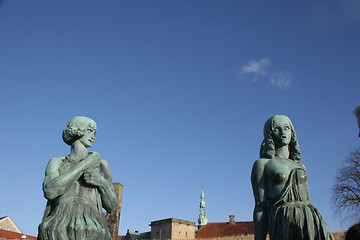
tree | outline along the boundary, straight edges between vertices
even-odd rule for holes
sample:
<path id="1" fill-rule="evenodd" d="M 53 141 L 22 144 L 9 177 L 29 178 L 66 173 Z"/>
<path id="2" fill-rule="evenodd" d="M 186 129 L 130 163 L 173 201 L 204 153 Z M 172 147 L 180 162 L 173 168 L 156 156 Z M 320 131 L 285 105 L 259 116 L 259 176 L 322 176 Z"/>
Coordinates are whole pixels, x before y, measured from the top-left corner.
<path id="1" fill-rule="evenodd" d="M 338 213 L 353 217 L 356 221 L 360 221 L 360 147 L 350 153 L 344 160 L 343 165 L 338 171 L 338 175 L 336 178 L 336 182 L 332 190 L 332 199 L 336 209 Z"/>

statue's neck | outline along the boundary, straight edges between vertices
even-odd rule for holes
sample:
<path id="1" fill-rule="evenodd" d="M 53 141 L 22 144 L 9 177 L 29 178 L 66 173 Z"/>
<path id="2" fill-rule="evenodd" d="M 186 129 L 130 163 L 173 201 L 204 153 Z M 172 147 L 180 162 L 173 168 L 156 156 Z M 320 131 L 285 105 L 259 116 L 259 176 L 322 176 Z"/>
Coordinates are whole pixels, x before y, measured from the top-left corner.
<path id="1" fill-rule="evenodd" d="M 78 140 L 76 140 L 71 146 L 70 158 L 78 161 L 82 160 L 86 158 L 88 154 L 88 149 Z"/>
<path id="2" fill-rule="evenodd" d="M 285 146 L 277 147 L 276 146 L 275 155 L 276 156 L 280 158 L 289 159 L 290 154 L 289 150 L 289 146 L 287 145 L 283 145 Z"/>

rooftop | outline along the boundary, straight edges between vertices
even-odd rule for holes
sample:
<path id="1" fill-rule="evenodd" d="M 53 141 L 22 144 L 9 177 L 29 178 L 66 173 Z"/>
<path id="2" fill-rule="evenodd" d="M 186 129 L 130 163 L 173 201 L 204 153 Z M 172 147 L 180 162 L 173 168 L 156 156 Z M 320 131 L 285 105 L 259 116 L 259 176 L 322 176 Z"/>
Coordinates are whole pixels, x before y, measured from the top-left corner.
<path id="1" fill-rule="evenodd" d="M 19 233 L 14 232 L 5 230 L 1 230 L 0 228 L 0 239 L 23 239 L 32 240 L 36 240 L 37 238 L 32 236 L 26 235 Z"/>
<path id="2" fill-rule="evenodd" d="M 208 223 L 197 231 L 196 238 L 214 238 L 230 236 L 237 236 L 242 235 L 253 234 L 254 233 L 253 226 L 253 222 L 251 221 L 246 221 L 244 222 L 236 222 L 233 224 L 229 224 L 229 222 Z"/>
<path id="3" fill-rule="evenodd" d="M 154 221 L 151 222 L 150 226 L 155 225 L 167 223 L 174 222 L 174 223 L 178 223 L 182 224 L 191 225 L 195 226 L 195 222 L 192 222 L 184 220 L 173 218 L 169 218 L 167 219 L 166 219 Z"/>

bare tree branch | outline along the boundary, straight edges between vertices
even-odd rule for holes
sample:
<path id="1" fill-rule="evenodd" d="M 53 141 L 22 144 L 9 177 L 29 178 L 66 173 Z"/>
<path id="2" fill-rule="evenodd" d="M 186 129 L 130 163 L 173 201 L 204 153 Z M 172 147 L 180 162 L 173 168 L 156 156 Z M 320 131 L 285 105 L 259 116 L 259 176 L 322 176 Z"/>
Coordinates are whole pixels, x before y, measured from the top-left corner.
<path id="1" fill-rule="evenodd" d="M 357 148 L 352 152 L 344 159 L 343 166 L 339 169 L 337 174 L 336 181 L 332 189 L 332 202 L 337 212 L 353 218 L 356 220 L 360 220 L 360 148 Z"/>

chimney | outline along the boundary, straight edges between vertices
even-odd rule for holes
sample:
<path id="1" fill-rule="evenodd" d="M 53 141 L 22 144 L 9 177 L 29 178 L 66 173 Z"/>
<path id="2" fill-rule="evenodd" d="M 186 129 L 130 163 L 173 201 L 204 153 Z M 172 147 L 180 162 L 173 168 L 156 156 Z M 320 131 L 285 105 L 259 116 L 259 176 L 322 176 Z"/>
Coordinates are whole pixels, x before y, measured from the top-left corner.
<path id="1" fill-rule="evenodd" d="M 229 215 L 229 224 L 235 224 L 235 222 L 234 217 L 236 216 L 232 215 Z"/>

